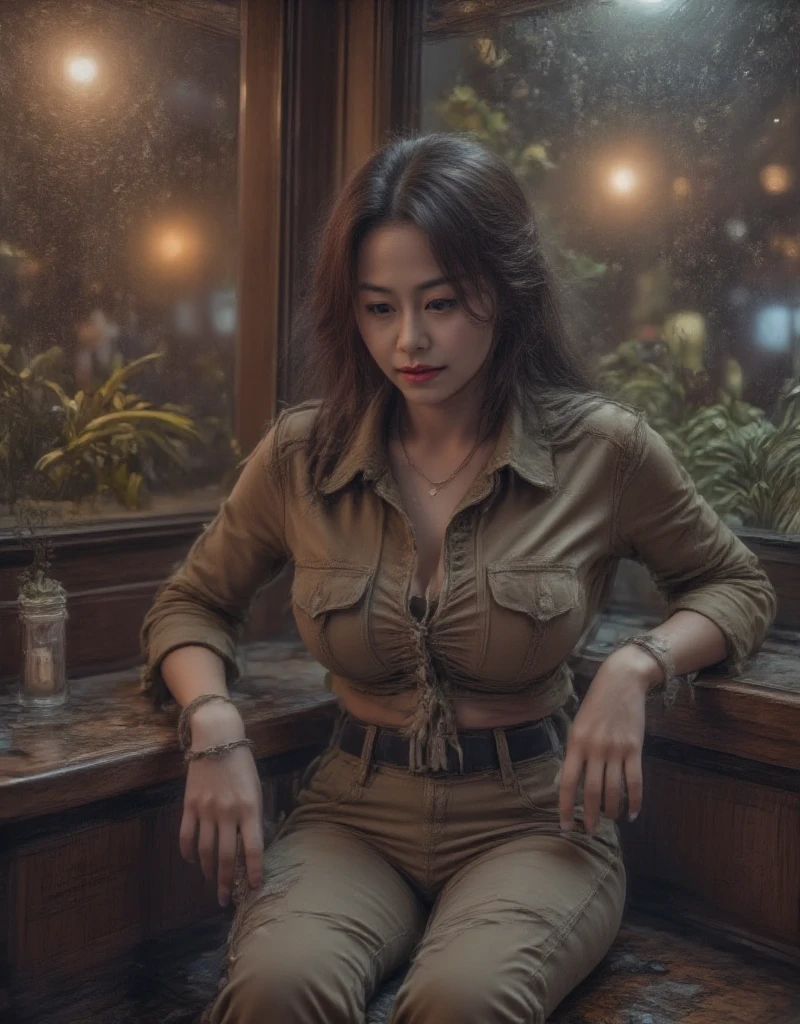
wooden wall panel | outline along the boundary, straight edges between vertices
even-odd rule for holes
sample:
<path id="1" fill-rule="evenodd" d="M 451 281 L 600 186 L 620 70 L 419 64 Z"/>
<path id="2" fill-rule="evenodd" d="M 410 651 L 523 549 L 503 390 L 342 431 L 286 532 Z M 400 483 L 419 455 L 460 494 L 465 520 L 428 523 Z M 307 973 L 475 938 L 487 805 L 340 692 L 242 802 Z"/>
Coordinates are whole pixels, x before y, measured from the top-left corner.
<path id="1" fill-rule="evenodd" d="M 64 585 L 68 594 L 67 654 L 68 674 L 73 678 L 89 674 L 109 672 L 140 663 L 139 635 L 142 622 L 162 581 L 178 566 L 205 523 L 214 517 L 213 509 L 204 515 L 190 517 L 167 524 L 147 524 L 115 534 L 110 527 L 58 536 L 54 543 L 53 575 Z M 19 667 L 19 641 L 17 603 L 18 575 L 32 558 L 14 542 L 0 540 L 0 690 L 16 683 Z M 246 634 L 247 640 L 265 640 L 293 634 L 293 622 L 288 602 L 291 578 L 288 574 L 263 590 L 254 603 Z"/>
<path id="2" fill-rule="evenodd" d="M 182 814 L 182 792 L 178 791 L 173 802 L 150 812 L 142 820 L 144 839 L 144 861 L 150 874 L 147 883 L 146 934 L 157 935 L 211 917 L 220 912 L 215 883 L 204 880 L 199 863 L 190 864 L 183 860 L 179 847 L 179 831 Z"/>
<path id="3" fill-rule="evenodd" d="M 626 856 L 631 872 L 652 890 L 674 891 L 694 904 L 718 913 L 723 920 L 732 920 L 761 938 L 800 948 L 800 794 L 648 756 L 645 761 L 644 812 L 634 825 L 623 828 Z"/>
<path id="4" fill-rule="evenodd" d="M 4 890 L 8 889 L 7 911 L 2 918 L 3 943 L 0 988 L 5 974 L 12 986 L 29 985 L 33 979 L 87 975 L 94 968 L 132 951 L 140 941 L 224 915 L 216 900 L 216 884 L 205 880 L 198 864 L 187 864 L 181 857 L 178 840 L 183 798 L 183 780 L 82 809 L 65 817 L 63 831 L 56 815 L 6 830 L 2 836 L 6 850 L 0 882 L 0 909 L 3 909 Z M 303 771 L 319 748 L 300 750 L 259 762 L 267 823 L 274 822 L 290 809 L 291 796 Z"/>
<path id="5" fill-rule="evenodd" d="M 9 961 L 13 974 L 29 975 L 57 968 L 62 971 L 83 970 L 134 946 L 145 934 L 142 892 L 142 821 L 132 818 L 88 827 L 68 836 L 55 835 L 17 852 L 10 864 L 11 914 L 9 920 Z"/>

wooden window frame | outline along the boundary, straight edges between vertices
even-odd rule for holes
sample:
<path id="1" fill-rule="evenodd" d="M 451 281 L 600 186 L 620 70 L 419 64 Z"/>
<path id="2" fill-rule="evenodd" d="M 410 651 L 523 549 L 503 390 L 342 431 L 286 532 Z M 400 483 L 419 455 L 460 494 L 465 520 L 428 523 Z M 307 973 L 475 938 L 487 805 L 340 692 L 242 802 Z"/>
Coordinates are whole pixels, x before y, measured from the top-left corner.
<path id="1" fill-rule="evenodd" d="M 800 535 L 782 535 L 759 529 L 743 529 L 735 531 L 758 556 L 777 592 L 779 606 L 775 630 L 800 638 Z M 488 0 L 481 4 L 466 3 L 462 0 L 450 0 L 444 4 L 440 14 L 436 19 L 424 23 L 420 35 L 420 52 L 422 42 L 440 40 L 487 30 L 501 20 L 530 14 L 596 5 L 597 0 Z M 410 117 L 404 126 L 411 129 L 419 128 L 420 97 L 413 108 L 416 117 Z M 395 82 L 395 88 L 410 94 L 410 83 Z M 419 52 L 415 57 L 418 76 L 421 57 Z"/>
<path id="2" fill-rule="evenodd" d="M 240 242 L 239 315 L 235 377 L 236 433 L 244 452 L 250 451 L 292 389 L 289 339 L 291 318 L 313 233 L 333 193 L 391 127 L 404 127 L 416 121 L 415 94 L 421 38 L 421 0 L 242 0 L 239 172 Z M 158 588 L 217 509 L 213 506 L 190 513 L 88 523 L 51 530 L 55 574 L 68 590 L 68 672 L 73 676 L 129 667 L 139 662 L 139 625 Z M 0 531 L 0 691 L 15 680 L 18 671 L 17 576 L 32 557 L 9 528 Z M 255 610 L 251 636 L 261 638 L 286 628 L 279 589 Z M 170 17 L 177 8 L 161 0 L 116 0 Z M 216 28 L 229 36 L 234 30 L 227 16 Z"/>

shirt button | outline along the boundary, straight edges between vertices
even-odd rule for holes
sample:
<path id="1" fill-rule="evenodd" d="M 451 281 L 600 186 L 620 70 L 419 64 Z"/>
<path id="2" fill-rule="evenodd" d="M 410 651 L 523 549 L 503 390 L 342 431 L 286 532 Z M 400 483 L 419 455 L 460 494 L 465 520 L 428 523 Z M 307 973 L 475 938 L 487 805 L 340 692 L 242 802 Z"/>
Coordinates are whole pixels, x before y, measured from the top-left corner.
<path id="1" fill-rule="evenodd" d="M 544 594 L 541 598 L 540 605 L 543 611 L 548 612 L 552 611 L 553 607 L 553 600 L 549 594 Z"/>

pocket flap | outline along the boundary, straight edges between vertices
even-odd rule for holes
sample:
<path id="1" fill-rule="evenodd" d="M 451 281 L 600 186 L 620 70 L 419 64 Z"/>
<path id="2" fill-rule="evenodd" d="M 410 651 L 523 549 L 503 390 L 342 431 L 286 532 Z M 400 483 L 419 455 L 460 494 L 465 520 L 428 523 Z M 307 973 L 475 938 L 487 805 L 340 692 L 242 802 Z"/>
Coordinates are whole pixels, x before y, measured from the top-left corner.
<path id="1" fill-rule="evenodd" d="M 334 611 L 349 608 L 357 604 L 364 595 L 372 574 L 370 570 L 358 567 L 318 567 L 296 566 L 292 590 L 292 602 L 312 618 Z"/>
<path id="2" fill-rule="evenodd" d="M 575 570 L 563 567 L 550 569 L 543 567 L 513 567 L 506 565 L 500 567 L 488 567 L 489 584 L 494 600 L 501 606 L 527 615 L 539 621 L 546 621 L 570 611 L 579 603 L 580 594 Z"/>

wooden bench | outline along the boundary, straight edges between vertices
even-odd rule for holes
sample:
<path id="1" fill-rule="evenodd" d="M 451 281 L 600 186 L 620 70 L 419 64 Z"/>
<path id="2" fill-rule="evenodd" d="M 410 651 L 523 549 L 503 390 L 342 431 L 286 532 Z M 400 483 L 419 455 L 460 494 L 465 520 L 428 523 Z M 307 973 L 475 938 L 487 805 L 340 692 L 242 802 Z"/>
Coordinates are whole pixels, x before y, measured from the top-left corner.
<path id="1" fill-rule="evenodd" d="M 177 845 L 185 772 L 176 741 L 177 708 L 158 710 L 140 692 L 136 672 L 107 677 L 97 676 L 72 684 L 70 702 L 47 716 L 18 707 L 10 693 L 0 699 L 0 900 L 0 1016 L 4 990 L 6 1002 L 51 978 L 56 988 L 75 975 L 95 971 L 165 933 L 221 917 L 214 885 L 204 882 L 199 867 L 184 863 Z M 247 674 L 235 696 L 247 726 L 262 777 L 266 819 L 274 820 L 291 806 L 292 790 L 304 768 L 327 741 L 336 712 L 336 702 L 323 686 L 323 670 L 294 643 L 277 643 L 250 652 Z"/>
<path id="2" fill-rule="evenodd" d="M 140 695 L 135 675 L 86 679 L 73 685 L 71 702 L 56 714 L 39 718 L 18 709 L 9 695 L 0 702 L 0 837 L 0 908 L 1 936 L 0 1019 L 14 1007 L 21 1023 L 188 1021 L 214 988 L 227 918 L 216 905 L 214 887 L 181 860 L 177 845 L 184 772 L 175 739 L 176 709 L 157 711 Z M 649 918 L 630 917 L 608 961 L 555 1019 L 564 1024 L 671 1024 L 675 1021 L 800 1023 L 792 974 L 778 962 L 718 948 L 719 935 L 729 936 L 796 966 L 800 961 L 800 682 L 796 649 L 776 640 L 741 679 L 701 679 L 694 704 L 684 697 L 667 716 L 656 706 L 649 710 L 645 767 L 648 799 L 639 822 L 623 829 L 634 908 L 649 907 Z M 249 651 L 247 675 L 236 696 L 255 746 L 269 818 L 289 808 L 300 772 L 328 737 L 337 707 L 322 685 L 322 670 L 293 644 L 267 644 Z M 586 682 L 612 639 L 605 626 L 580 668 Z M 675 928 L 655 923 L 670 913 L 681 922 Z M 692 1016 L 680 1015 L 690 994 L 694 999 Z M 88 974 L 92 997 L 79 987 Z"/>

